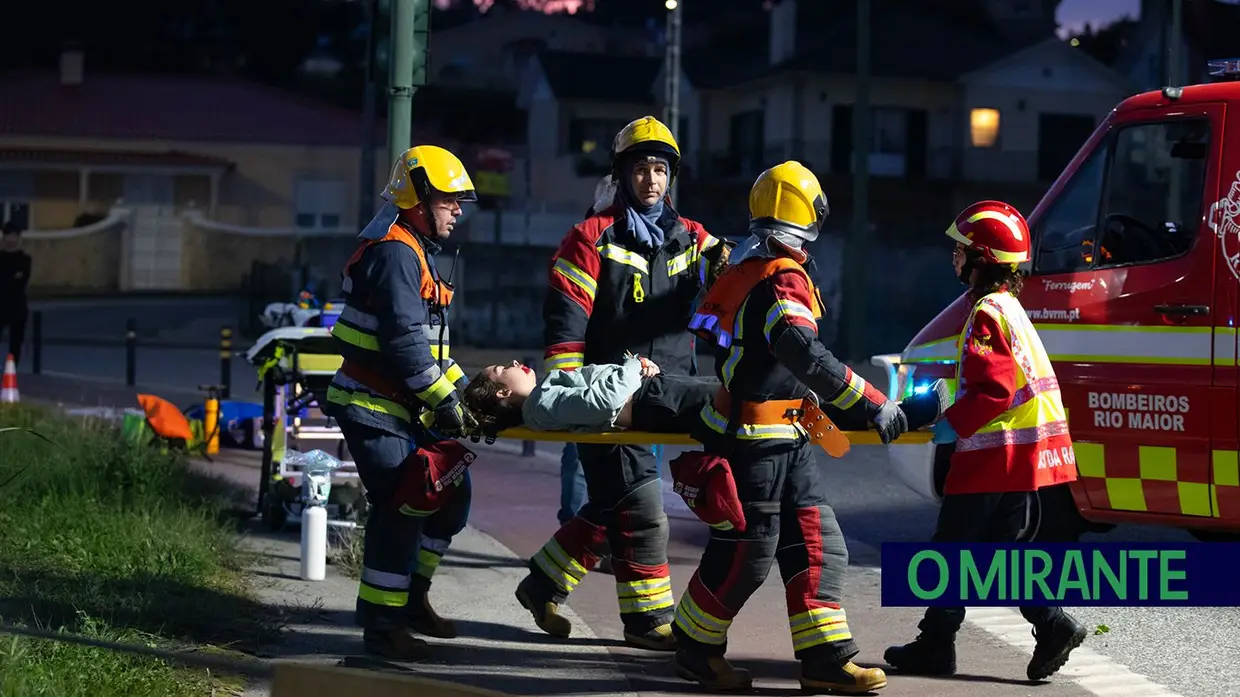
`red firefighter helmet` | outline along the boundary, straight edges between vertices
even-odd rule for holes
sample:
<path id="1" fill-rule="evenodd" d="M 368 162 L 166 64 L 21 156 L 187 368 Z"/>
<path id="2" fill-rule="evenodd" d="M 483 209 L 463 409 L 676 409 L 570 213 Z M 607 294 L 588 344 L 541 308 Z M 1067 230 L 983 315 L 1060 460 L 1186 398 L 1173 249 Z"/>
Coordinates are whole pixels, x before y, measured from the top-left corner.
<path id="1" fill-rule="evenodd" d="M 1027 221 L 1014 207 L 999 201 L 987 200 L 970 205 L 961 212 L 945 233 L 966 250 L 974 252 L 983 263 L 1002 264 L 1018 264 L 1030 260 L 1030 235 Z"/>

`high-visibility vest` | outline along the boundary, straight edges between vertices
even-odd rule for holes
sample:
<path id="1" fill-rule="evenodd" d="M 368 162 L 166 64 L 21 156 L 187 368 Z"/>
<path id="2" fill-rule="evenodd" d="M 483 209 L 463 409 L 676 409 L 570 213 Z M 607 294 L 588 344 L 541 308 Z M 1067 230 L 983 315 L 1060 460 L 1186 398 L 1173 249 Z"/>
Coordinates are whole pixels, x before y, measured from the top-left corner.
<path id="1" fill-rule="evenodd" d="M 957 342 L 957 402 L 967 395 L 969 386 L 962 376 L 964 345 L 978 313 L 985 313 L 997 322 L 1010 346 L 1017 365 L 1014 397 L 1008 409 L 968 437 L 958 437 L 945 487 L 946 494 L 1024 492 L 1075 480 L 1077 476 L 1074 452 L 1057 379 L 1050 360 L 1036 331 L 1018 300 L 1006 291 L 988 294 L 976 303 Z"/>

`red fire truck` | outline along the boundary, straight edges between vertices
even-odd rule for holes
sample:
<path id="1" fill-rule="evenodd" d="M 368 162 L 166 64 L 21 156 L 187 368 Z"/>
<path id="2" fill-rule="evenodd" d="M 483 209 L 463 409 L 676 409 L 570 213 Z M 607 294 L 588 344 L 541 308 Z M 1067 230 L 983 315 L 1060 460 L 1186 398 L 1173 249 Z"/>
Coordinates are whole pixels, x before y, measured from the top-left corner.
<path id="1" fill-rule="evenodd" d="M 1240 311 L 1240 59 L 1211 63 L 1212 83 L 1143 93 L 1121 102 L 1098 127 L 1028 217 L 1032 233 L 1032 258 L 1021 299 L 1055 365 L 1075 445 L 1079 479 L 1071 488 L 1074 505 L 1043 500 L 1040 525 L 1071 523 L 1077 531 L 1103 531 L 1127 522 L 1184 528 L 1201 539 L 1240 539 L 1240 392 L 1236 321 Z M 958 338 L 971 305 L 963 294 L 920 331 L 900 356 L 876 357 L 873 362 L 889 367 L 895 399 L 917 392 L 937 378 L 954 378 Z M 938 501 L 954 444 L 898 445 L 888 446 L 896 474 L 905 484 L 929 499 Z"/>

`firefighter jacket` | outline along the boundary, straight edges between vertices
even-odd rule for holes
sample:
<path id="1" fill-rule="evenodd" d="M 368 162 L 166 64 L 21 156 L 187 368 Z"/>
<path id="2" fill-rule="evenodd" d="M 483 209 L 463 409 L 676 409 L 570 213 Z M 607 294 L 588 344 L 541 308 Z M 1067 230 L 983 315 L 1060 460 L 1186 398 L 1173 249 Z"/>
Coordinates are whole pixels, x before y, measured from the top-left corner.
<path id="1" fill-rule="evenodd" d="M 1074 453 L 1056 375 L 1040 339 L 1019 301 L 1006 291 L 984 296 L 975 306 L 959 339 L 958 384 L 956 402 L 943 413 L 958 438 L 945 484 L 945 494 L 1027 492 L 1077 479 Z"/>
<path id="2" fill-rule="evenodd" d="M 656 251 L 645 251 L 628 228 L 618 203 L 576 225 L 568 232 L 552 259 L 548 293 L 544 304 L 545 370 L 571 370 L 586 364 L 622 364 L 627 351 L 649 358 L 670 374 L 692 374 L 693 338 L 685 332 L 685 320 L 692 315 L 694 301 L 706 278 L 708 269 L 702 253 L 721 243 L 697 222 L 681 217 L 668 205 L 657 224 L 666 231 L 664 244 Z"/>
<path id="3" fill-rule="evenodd" d="M 786 409 L 797 409 L 811 390 L 824 407 L 847 411 L 858 409 L 872 415 L 887 398 L 828 351 L 818 338 L 817 323 L 823 312 L 820 296 L 804 268 L 788 257 L 751 257 L 729 267 L 712 286 L 690 324 L 690 330 L 716 347 L 716 372 L 724 387 L 714 402 L 702 410 L 702 421 L 707 431 L 745 440 L 796 439 L 806 433 L 799 424 L 782 416 Z"/>
<path id="4" fill-rule="evenodd" d="M 439 248 L 399 221 L 392 223 L 382 239 L 364 240 L 349 260 L 342 274 L 345 305 L 332 331 L 344 363 L 331 382 L 325 400 L 353 420 L 393 433 L 406 434 L 422 408 L 435 409 L 456 404 L 467 380 L 462 370 L 449 358 L 449 336 L 445 314 L 452 297 L 452 287 L 439 279 L 432 256 Z"/>

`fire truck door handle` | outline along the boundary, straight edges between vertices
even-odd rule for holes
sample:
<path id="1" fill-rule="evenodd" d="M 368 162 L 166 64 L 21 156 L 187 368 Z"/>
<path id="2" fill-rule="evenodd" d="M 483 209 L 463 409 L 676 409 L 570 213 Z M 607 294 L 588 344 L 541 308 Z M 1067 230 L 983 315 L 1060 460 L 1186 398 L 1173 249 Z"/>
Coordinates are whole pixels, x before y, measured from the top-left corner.
<path id="1" fill-rule="evenodd" d="M 1191 316 L 1204 316 L 1209 314 L 1210 310 L 1209 306 L 1205 305 L 1175 305 L 1161 304 L 1154 306 L 1155 311 L 1163 315 L 1180 317 Z"/>

